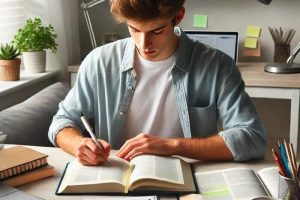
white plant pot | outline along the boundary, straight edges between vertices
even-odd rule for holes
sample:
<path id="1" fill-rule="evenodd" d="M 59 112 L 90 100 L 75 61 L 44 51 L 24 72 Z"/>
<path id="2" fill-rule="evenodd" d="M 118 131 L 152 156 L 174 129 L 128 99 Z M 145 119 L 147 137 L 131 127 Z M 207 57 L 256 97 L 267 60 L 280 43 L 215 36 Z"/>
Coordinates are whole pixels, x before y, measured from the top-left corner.
<path id="1" fill-rule="evenodd" d="M 26 72 L 33 73 L 38 73 L 45 72 L 46 64 L 46 51 L 42 50 L 44 51 L 30 52 L 24 52 L 22 53 L 23 57 L 23 61 L 24 67 Z"/>

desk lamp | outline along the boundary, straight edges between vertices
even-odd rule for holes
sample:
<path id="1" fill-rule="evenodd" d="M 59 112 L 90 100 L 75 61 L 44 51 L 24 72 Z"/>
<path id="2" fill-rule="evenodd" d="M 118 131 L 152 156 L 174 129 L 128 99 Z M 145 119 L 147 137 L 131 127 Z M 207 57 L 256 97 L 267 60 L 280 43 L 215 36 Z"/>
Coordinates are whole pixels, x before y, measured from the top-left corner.
<path id="1" fill-rule="evenodd" d="M 300 64 L 294 63 L 293 62 L 294 59 L 299 52 L 300 50 L 300 41 L 297 46 L 293 49 L 292 53 L 288 58 L 286 62 L 287 63 L 270 63 L 266 65 L 264 69 L 266 72 L 277 73 L 300 73 Z"/>
<path id="2" fill-rule="evenodd" d="M 257 0 L 260 2 L 266 5 L 269 5 L 270 4 L 272 0 Z"/>
<path id="3" fill-rule="evenodd" d="M 88 11 L 88 9 L 96 5 L 105 1 L 106 0 L 93 0 L 88 3 L 83 2 L 81 5 L 81 7 L 83 10 L 84 15 L 87 25 L 91 41 L 93 49 L 94 49 L 98 46 L 97 45 L 94 33 L 91 22 L 90 17 Z"/>
<path id="4" fill-rule="evenodd" d="M 300 49 L 300 42 L 299 42 L 292 52 L 292 53 L 287 60 L 286 63 L 272 63 L 266 64 L 265 68 L 264 69 L 265 72 L 276 73 L 300 73 L 300 64 L 293 63 L 293 61 L 296 55 L 299 53 Z M 272 0 L 257 0 L 260 2 L 266 5 L 268 5 L 270 4 Z"/>

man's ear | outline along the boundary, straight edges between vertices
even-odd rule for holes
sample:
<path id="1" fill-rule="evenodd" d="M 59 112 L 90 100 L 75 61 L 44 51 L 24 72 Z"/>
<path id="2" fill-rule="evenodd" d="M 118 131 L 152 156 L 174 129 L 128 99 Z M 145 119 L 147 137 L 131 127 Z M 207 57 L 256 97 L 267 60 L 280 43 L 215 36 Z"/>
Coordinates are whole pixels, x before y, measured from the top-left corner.
<path id="1" fill-rule="evenodd" d="M 180 7 L 182 8 L 180 9 L 175 17 L 175 25 L 178 25 L 182 20 L 184 16 L 185 12 L 185 8 L 184 7 Z"/>

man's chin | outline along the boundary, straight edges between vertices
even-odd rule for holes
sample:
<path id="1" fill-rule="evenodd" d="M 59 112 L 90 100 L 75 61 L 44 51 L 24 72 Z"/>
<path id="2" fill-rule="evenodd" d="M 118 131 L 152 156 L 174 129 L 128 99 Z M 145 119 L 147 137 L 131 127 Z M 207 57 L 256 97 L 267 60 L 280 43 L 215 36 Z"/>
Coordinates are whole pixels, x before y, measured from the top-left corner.
<path id="1" fill-rule="evenodd" d="M 155 54 L 157 53 L 149 54 L 144 54 L 143 52 L 142 57 L 145 59 L 151 61 L 159 61 L 159 55 Z"/>

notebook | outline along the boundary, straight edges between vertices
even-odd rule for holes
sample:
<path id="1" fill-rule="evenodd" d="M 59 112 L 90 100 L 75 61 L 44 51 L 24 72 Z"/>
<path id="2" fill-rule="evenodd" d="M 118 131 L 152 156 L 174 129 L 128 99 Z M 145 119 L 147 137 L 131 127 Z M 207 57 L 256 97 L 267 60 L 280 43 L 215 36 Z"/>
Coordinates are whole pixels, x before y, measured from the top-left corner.
<path id="1" fill-rule="evenodd" d="M 207 31 L 187 30 L 189 31 L 184 31 L 187 35 L 188 37 L 192 39 L 200 42 L 222 51 L 231 57 L 236 62 L 237 62 L 238 46 L 238 32 L 215 31 Z"/>
<path id="2" fill-rule="evenodd" d="M 24 173 L 40 167 L 44 166 L 48 164 L 47 159 L 48 155 L 42 153 L 32 149 L 22 146 L 14 146 L 0 151 L 0 181 L 4 180 L 10 177 L 16 176 L 16 175 Z"/>

